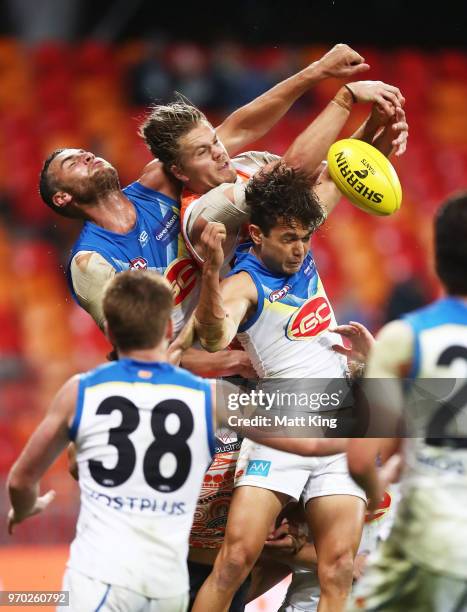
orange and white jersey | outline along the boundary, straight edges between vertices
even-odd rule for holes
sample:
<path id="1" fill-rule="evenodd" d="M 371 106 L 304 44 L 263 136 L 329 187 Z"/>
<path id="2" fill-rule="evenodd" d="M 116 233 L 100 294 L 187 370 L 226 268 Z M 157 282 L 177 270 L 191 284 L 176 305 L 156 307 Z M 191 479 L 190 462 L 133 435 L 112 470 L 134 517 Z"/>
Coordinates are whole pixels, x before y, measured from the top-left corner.
<path id="1" fill-rule="evenodd" d="M 249 211 L 245 201 L 244 188 L 250 177 L 267 164 L 278 160 L 281 158 L 266 152 L 246 152 L 232 159 L 232 163 L 237 171 L 237 178 L 234 184 L 234 192 L 233 203 L 224 193 L 232 189 L 232 183 L 224 183 L 201 195 L 186 189 L 182 192 L 181 203 L 181 228 L 183 237 L 190 253 L 199 265 L 203 265 L 203 257 L 197 253 L 191 242 L 191 232 L 195 222 L 200 216 L 207 221 L 223 223 L 226 227 L 228 235 L 224 248 L 227 264 L 232 258 L 239 240 L 242 228 L 249 220 Z M 228 271 L 228 267 L 222 270 L 223 276 Z"/>

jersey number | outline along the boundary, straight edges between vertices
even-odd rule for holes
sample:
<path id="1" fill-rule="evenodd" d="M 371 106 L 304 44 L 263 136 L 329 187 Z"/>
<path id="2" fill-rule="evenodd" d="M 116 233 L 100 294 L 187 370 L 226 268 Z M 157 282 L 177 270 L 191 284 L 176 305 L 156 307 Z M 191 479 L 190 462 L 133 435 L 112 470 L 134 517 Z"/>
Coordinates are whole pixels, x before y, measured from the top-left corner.
<path id="1" fill-rule="evenodd" d="M 451 421 L 467 406 L 467 382 L 451 397 L 446 401 L 437 409 L 428 425 L 426 443 L 433 446 L 457 448 L 467 448 L 467 437 L 450 437 L 445 435 L 446 429 Z M 467 347 L 454 345 L 443 351 L 438 360 L 437 365 L 449 366 L 456 359 L 464 359 L 467 363 Z"/>
<path id="2" fill-rule="evenodd" d="M 162 401 L 153 407 L 151 417 L 151 429 L 155 439 L 146 450 L 143 461 L 143 474 L 148 485 L 159 492 L 173 492 L 180 488 L 185 482 L 189 474 L 192 460 L 190 448 L 186 442 L 194 430 L 194 422 L 192 414 L 188 406 L 183 401 L 170 399 Z M 138 427 L 140 420 L 138 408 L 129 400 L 120 396 L 108 397 L 99 405 L 96 414 L 101 415 L 108 415 L 115 411 L 119 411 L 123 417 L 120 425 L 109 430 L 108 444 L 115 447 L 118 452 L 118 458 L 115 467 L 110 469 L 105 467 L 101 461 L 92 459 L 88 462 L 91 475 L 101 486 L 112 487 L 120 485 L 127 481 L 133 473 L 136 463 L 136 450 L 129 437 Z M 167 477 L 161 473 L 160 464 L 162 458 L 167 453 L 171 453 L 176 459 L 176 468 L 172 475 Z M 166 426 L 166 418 L 173 413 L 178 417 L 180 423 L 178 431 L 174 434 L 168 432 Z"/>

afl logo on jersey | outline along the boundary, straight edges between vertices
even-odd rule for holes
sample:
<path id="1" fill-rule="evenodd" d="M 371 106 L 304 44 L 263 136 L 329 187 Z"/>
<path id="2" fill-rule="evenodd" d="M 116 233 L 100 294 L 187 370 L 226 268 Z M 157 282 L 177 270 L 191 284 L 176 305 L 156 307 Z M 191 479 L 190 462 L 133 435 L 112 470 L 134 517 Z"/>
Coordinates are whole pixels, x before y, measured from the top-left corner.
<path id="1" fill-rule="evenodd" d="M 269 296 L 269 301 L 272 303 L 283 298 L 289 292 L 291 288 L 289 285 L 286 285 L 280 289 L 271 292 Z"/>
<path id="2" fill-rule="evenodd" d="M 132 270 L 146 270 L 148 266 L 148 263 L 146 259 L 142 257 L 138 257 L 131 260 L 130 260 L 129 264 L 129 268 Z"/>
<path id="3" fill-rule="evenodd" d="M 329 327 L 331 320 L 331 309 L 327 300 L 323 297 L 315 297 L 306 301 L 297 312 L 293 315 L 289 321 L 286 332 L 286 336 L 291 340 L 302 340 L 315 337 L 321 334 Z"/>
<path id="4" fill-rule="evenodd" d="M 165 276 L 171 285 L 174 297 L 174 305 L 177 305 L 183 302 L 185 298 L 189 295 L 196 285 L 198 281 L 199 275 L 198 269 L 191 258 L 185 257 L 186 258 L 177 259 L 170 264 L 165 273 Z"/>

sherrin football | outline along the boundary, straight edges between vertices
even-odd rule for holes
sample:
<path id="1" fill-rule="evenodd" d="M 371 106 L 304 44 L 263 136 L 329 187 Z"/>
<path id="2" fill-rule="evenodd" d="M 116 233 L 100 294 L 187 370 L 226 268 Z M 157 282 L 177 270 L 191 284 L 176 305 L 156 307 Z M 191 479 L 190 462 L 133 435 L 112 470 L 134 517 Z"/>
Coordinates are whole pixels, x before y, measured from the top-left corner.
<path id="1" fill-rule="evenodd" d="M 341 193 L 355 205 L 366 212 L 382 216 L 392 214 L 400 208 L 402 196 L 402 191 L 399 179 L 395 170 L 390 161 L 378 150 L 368 143 L 355 139 L 344 139 L 334 143 L 330 148 L 327 157 L 329 172 L 331 177 Z"/>

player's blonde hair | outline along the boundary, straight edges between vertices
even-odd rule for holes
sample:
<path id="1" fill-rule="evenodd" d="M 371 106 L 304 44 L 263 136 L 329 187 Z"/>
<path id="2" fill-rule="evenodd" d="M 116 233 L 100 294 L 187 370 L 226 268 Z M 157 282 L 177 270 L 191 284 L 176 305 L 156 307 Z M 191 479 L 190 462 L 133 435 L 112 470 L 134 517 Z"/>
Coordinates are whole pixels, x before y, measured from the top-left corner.
<path id="1" fill-rule="evenodd" d="M 166 170 L 170 170 L 171 166 L 180 164 L 180 139 L 198 125 L 202 121 L 207 121 L 206 116 L 198 108 L 191 104 L 179 93 L 175 101 L 165 105 L 153 105 L 151 111 L 139 129 L 138 133 L 144 140 L 154 157 L 159 159 L 164 165 Z"/>

